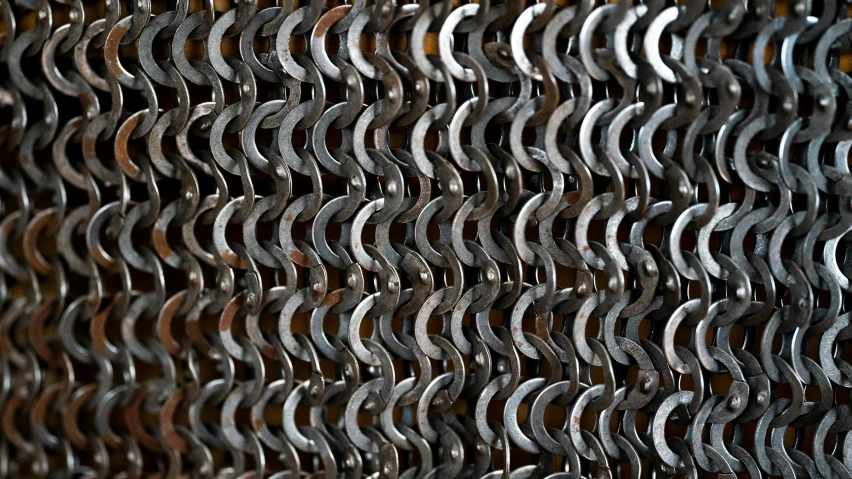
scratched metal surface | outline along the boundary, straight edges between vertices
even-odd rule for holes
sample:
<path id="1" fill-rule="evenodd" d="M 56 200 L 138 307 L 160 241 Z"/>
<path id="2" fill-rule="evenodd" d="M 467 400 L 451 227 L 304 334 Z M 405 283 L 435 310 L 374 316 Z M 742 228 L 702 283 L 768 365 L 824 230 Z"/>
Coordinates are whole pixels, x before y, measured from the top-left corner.
<path id="1" fill-rule="evenodd" d="M 850 314 L 844 306 L 852 287 L 852 182 L 848 162 L 852 138 L 852 28 L 848 2 L 823 0 L 673 0 L 451 2 L 240 0 L 0 0 L 0 457 L 0 478 L 528 478 L 763 477 L 852 478 Z"/>

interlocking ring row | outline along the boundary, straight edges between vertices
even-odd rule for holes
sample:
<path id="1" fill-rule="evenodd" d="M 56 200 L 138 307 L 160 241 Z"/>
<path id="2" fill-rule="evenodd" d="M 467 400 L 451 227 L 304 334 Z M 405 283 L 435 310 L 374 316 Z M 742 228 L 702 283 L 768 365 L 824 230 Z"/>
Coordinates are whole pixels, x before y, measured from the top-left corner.
<path id="1" fill-rule="evenodd" d="M 722 477 L 852 477 L 852 362 L 850 314 L 844 302 L 852 289 L 852 101 L 850 4 L 830 0 L 598 1 L 427 2 L 234 1 L 3 0 L 0 44 L 0 477 L 439 478 Z"/>

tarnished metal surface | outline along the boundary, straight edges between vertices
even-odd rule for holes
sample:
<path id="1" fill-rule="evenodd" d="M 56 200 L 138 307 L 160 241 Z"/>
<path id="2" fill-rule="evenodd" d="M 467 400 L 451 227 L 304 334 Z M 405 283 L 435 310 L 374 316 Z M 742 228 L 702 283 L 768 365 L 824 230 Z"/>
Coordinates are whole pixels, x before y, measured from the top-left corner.
<path id="1" fill-rule="evenodd" d="M 427 478 L 852 477 L 850 313 L 844 303 L 852 289 L 852 78 L 846 73 L 852 30 L 848 3 L 824 0 L 618 1 L 521 2 L 267 1 L 0 0 L 0 478 Z"/>

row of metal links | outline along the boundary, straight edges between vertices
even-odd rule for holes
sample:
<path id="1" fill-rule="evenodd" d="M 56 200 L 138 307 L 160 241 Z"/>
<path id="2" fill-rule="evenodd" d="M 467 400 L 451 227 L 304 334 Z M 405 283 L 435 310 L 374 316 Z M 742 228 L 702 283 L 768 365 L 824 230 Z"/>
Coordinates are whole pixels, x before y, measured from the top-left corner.
<path id="1" fill-rule="evenodd" d="M 0 478 L 507 478 L 718 477 L 852 478 L 852 351 L 845 345 L 852 335 L 845 299 L 852 290 L 852 93 L 849 3 L 831 0 L 613 1 L 576 0 L 441 2 L 211 0 L 0 0 Z"/>

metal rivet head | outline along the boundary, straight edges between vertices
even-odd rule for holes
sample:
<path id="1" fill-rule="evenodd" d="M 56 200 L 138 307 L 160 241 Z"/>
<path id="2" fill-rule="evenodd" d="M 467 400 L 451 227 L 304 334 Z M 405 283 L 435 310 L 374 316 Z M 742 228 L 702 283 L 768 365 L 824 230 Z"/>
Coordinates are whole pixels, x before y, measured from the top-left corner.
<path id="1" fill-rule="evenodd" d="M 655 277 L 659 274 L 655 262 L 648 260 L 643 263 L 643 268 L 647 276 L 651 277 Z"/>
<path id="2" fill-rule="evenodd" d="M 746 288 L 741 286 L 737 288 L 735 294 L 737 299 L 742 300 L 746 299 L 746 295 L 747 293 Z"/>
<path id="3" fill-rule="evenodd" d="M 738 83 L 737 83 L 733 81 L 729 83 L 728 84 L 727 89 L 729 94 L 733 95 L 737 95 L 741 93 L 741 88 Z M 736 11 L 732 11 L 733 14 Z"/>
<path id="4" fill-rule="evenodd" d="M 740 14 L 736 8 L 729 10 L 727 17 L 726 15 L 726 19 L 727 23 L 732 24 L 739 18 Z"/>
<path id="5" fill-rule="evenodd" d="M 673 278 L 669 277 L 668 279 L 667 277 L 665 284 L 666 288 L 670 291 L 675 291 L 676 287 L 677 286 L 675 281 Z"/>
<path id="6" fill-rule="evenodd" d="M 493 283 L 497 280 L 497 276 L 494 270 L 490 268 L 489 268 L 486 273 L 486 279 L 489 283 Z"/>
<path id="7" fill-rule="evenodd" d="M 728 409 L 732 410 L 737 410 L 740 406 L 742 401 L 739 395 L 738 394 L 734 394 L 728 399 L 727 404 Z"/>
<path id="8" fill-rule="evenodd" d="M 321 282 L 319 281 L 317 281 L 313 283 L 312 287 L 313 291 L 318 292 L 320 292 L 323 288 L 323 286 Z"/>
<path id="9" fill-rule="evenodd" d="M 350 289 L 354 289 L 357 286 L 358 282 L 357 274 L 351 273 L 348 276 L 347 281 L 347 285 Z"/>
<path id="10" fill-rule="evenodd" d="M 389 181 L 387 185 L 387 191 L 389 196 L 394 196 L 397 194 L 398 190 L 397 183 L 394 181 Z"/>
<path id="11" fill-rule="evenodd" d="M 619 282 L 617 278 L 613 277 L 608 280 L 608 289 L 611 291 L 617 291 L 619 287 Z"/>

